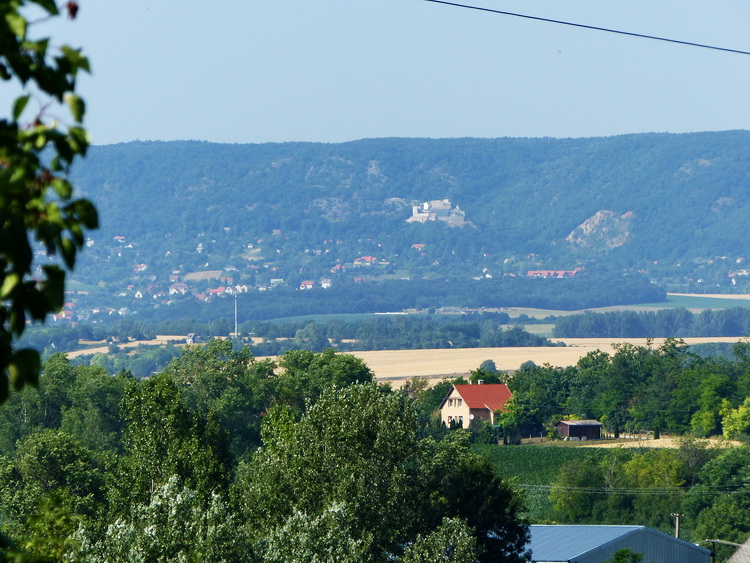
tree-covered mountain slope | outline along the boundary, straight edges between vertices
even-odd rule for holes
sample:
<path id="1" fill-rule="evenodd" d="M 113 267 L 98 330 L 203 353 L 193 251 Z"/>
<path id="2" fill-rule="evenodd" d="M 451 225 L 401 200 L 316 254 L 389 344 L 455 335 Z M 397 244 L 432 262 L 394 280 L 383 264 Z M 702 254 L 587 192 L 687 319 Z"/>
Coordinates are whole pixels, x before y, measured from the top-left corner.
<path id="1" fill-rule="evenodd" d="M 365 236 L 380 234 L 386 225 L 417 239 L 412 226 L 405 223 L 413 203 L 450 198 L 476 227 L 475 238 L 497 237 L 483 242 L 490 248 L 507 251 L 550 253 L 550 245 L 562 245 L 568 235 L 599 212 L 632 213 L 631 231 L 623 247 L 648 259 L 742 252 L 750 225 L 745 219 L 750 205 L 750 132 L 739 131 L 689 134 L 646 134 L 590 139 L 376 139 L 337 144 L 297 143 L 251 145 L 222 145 L 198 142 L 136 143 L 96 147 L 75 172 L 79 187 L 98 202 L 105 229 L 136 237 L 161 231 L 196 236 L 196 231 L 229 228 L 253 234 L 281 230 L 339 235 L 355 232 Z"/>

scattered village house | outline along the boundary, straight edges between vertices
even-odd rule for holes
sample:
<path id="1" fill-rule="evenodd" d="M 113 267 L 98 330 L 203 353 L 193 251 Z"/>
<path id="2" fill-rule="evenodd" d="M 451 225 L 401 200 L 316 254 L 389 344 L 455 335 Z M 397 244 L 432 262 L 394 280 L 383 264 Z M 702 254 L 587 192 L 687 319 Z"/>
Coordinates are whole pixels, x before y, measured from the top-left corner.
<path id="1" fill-rule="evenodd" d="M 361 266 L 371 266 L 377 262 L 377 258 L 372 256 L 363 256 L 354 260 L 354 265 Z"/>
<path id="2" fill-rule="evenodd" d="M 471 421 L 479 421 L 483 420 L 495 425 L 495 411 L 503 411 L 508 400 L 513 396 L 506 384 L 480 384 L 462 384 L 454 385 L 440 406 L 442 422 L 447 425 L 454 423 L 467 428 Z"/>
<path id="3" fill-rule="evenodd" d="M 181 282 L 177 282 L 172 284 L 169 289 L 169 295 L 180 294 L 185 294 L 188 292 L 188 288 L 187 284 Z"/>

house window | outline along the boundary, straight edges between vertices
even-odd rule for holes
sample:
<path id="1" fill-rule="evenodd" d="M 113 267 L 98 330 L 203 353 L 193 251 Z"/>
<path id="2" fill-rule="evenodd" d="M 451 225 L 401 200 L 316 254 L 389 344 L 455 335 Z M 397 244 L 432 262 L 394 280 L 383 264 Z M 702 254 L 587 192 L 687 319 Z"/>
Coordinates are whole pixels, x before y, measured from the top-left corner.
<path id="1" fill-rule="evenodd" d="M 462 399 L 458 398 L 460 399 L 455 400 L 457 401 L 457 406 L 460 407 L 462 406 Z"/>
<path id="2" fill-rule="evenodd" d="M 458 419 L 459 422 L 462 426 L 463 424 L 463 416 L 459 416 Z"/>

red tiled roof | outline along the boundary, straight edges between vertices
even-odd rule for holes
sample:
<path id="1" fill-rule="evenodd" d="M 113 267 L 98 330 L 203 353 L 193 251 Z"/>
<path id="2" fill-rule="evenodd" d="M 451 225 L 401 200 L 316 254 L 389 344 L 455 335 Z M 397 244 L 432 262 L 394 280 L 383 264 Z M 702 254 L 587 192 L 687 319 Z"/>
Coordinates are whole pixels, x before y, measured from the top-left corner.
<path id="1" fill-rule="evenodd" d="M 454 386 L 466 404 L 471 409 L 478 409 L 487 408 L 491 411 L 502 409 L 507 401 L 513 396 L 506 384 L 459 384 Z"/>

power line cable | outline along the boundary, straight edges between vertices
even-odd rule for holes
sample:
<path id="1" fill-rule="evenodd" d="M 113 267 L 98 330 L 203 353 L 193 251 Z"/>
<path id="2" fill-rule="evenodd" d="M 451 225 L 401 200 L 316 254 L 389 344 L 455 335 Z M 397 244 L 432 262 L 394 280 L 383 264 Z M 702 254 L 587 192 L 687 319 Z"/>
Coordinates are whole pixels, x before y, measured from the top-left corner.
<path id="1" fill-rule="evenodd" d="M 450 2 L 443 0 L 425 0 L 423 1 L 434 3 L 491 13 L 562 25 L 622 35 L 671 43 L 744 55 L 750 55 L 750 51 L 746 51 L 721 47 L 693 42 L 679 40 L 657 36 L 624 31 L 601 27 L 529 15 L 481 7 Z"/>
<path id="2" fill-rule="evenodd" d="M 684 494 L 695 494 L 707 496 L 732 495 L 742 494 L 743 495 L 750 494 L 750 490 L 738 488 L 734 489 L 730 489 L 726 486 L 722 488 L 716 487 L 716 490 L 709 490 L 703 489 L 696 491 L 679 487 L 652 487 L 648 488 L 620 487 L 586 487 L 564 486 L 529 484 L 522 484 L 516 483 L 515 486 L 525 489 L 529 492 L 542 493 L 550 493 L 553 489 L 557 491 L 571 493 L 581 493 L 611 495 L 668 495 L 681 493 Z"/>

